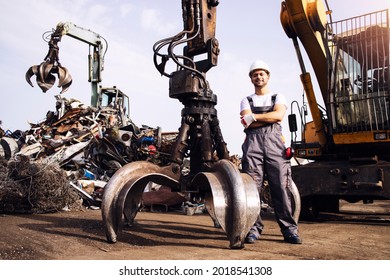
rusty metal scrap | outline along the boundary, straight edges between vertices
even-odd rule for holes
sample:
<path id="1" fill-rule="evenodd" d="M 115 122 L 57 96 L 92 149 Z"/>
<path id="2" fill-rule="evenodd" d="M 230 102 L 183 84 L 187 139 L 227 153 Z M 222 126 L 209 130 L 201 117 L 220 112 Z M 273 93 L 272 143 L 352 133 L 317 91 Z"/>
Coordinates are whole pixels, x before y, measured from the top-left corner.
<path id="1" fill-rule="evenodd" d="M 1 138 L 6 135 L 6 132 L 1 128 L 2 122 L 0 119 L 0 138 Z"/>
<path id="2" fill-rule="evenodd" d="M 136 129 L 132 126 L 130 130 L 124 130 L 119 119 L 117 118 L 118 110 L 111 108 L 99 108 L 86 106 L 75 99 L 68 99 L 57 96 L 56 111 L 48 111 L 45 119 L 38 123 L 30 123 L 31 127 L 28 131 L 8 134 L 0 139 L 7 148 L 7 159 L 15 165 L 21 159 L 28 160 L 31 167 L 44 162 L 49 162 L 54 164 L 64 172 L 69 190 L 77 189 L 78 194 L 88 206 L 100 206 L 105 184 L 117 169 L 130 162 L 139 160 L 150 161 L 158 165 L 165 165 L 169 160 L 169 150 L 176 138 L 176 133 L 161 133 L 161 129 L 144 126 Z M 19 189 L 25 189 L 17 184 L 11 184 L 1 194 L 0 201 L 14 201 L 18 199 L 24 203 L 6 203 L 8 206 L 0 207 L 0 212 L 4 211 L 9 212 L 26 211 L 29 205 L 25 205 L 25 192 Z M 10 209 L 6 208 L 12 204 L 17 205 Z M 40 211 L 46 211 L 44 207 L 39 206 Z M 43 183 L 42 179 L 34 183 Z M 49 188 L 48 184 L 45 183 L 45 188 Z M 7 181 L 3 177 L 0 181 Z M 19 178 L 23 175 L 18 173 Z M 14 195 L 10 197 L 11 191 Z M 35 206 L 40 204 L 34 202 Z"/>
<path id="3" fill-rule="evenodd" d="M 0 213 L 40 213 L 58 211 L 67 206 L 72 208 L 80 198 L 68 187 L 69 183 L 65 171 L 59 168 L 58 164 L 51 162 L 37 161 L 31 162 L 29 157 L 19 157 L 19 160 L 12 160 L 8 161 L 2 160 L 0 166 L 0 180 L 1 184 L 0 191 Z"/>

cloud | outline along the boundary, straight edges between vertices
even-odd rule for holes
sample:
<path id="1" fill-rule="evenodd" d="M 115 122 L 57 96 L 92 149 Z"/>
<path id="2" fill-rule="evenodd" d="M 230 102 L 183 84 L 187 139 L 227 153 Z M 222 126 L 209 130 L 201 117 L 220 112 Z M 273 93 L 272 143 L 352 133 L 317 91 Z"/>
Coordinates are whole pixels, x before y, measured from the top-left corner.
<path id="1" fill-rule="evenodd" d="M 129 3 L 125 3 L 127 4 L 121 4 L 119 8 L 121 17 L 126 17 L 133 9 L 133 5 Z"/>
<path id="2" fill-rule="evenodd" d="M 100 25 L 111 25 L 112 21 L 113 21 L 113 17 L 110 15 L 111 9 L 105 5 L 101 4 L 96 4 L 89 7 L 86 12 L 87 13 L 86 17 L 88 22 L 95 23 L 93 24 L 100 23 Z"/>
<path id="3" fill-rule="evenodd" d="M 174 24 L 168 22 L 164 22 L 162 19 L 161 13 L 158 11 L 154 9 L 144 9 L 141 13 L 141 25 L 144 29 L 157 32 L 158 34 L 165 35 L 170 34 L 168 35 L 173 35 L 173 32 L 177 33 L 178 30 L 176 28 Z"/>

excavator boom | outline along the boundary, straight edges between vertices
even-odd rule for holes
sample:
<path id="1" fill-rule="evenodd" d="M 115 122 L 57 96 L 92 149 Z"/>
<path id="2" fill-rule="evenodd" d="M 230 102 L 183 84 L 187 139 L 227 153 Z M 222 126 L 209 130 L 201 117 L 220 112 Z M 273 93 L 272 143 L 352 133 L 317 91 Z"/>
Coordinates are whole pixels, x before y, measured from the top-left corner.
<path id="1" fill-rule="evenodd" d="M 293 39 L 299 38 L 306 51 L 315 72 L 323 98 L 326 99 L 327 93 L 327 50 L 324 44 L 324 36 L 327 25 L 326 12 L 322 0 L 304 0 L 300 1 L 292 0 L 287 0 L 282 2 L 281 15 L 282 26 L 289 37 Z"/>

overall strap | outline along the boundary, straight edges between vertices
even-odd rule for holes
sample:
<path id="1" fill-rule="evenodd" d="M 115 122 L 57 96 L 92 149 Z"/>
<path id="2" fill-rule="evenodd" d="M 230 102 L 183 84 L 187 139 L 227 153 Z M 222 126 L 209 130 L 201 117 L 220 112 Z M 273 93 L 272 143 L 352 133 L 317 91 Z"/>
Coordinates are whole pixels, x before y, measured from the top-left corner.
<path id="1" fill-rule="evenodd" d="M 276 99 L 277 94 L 275 94 L 271 96 L 272 104 L 271 106 L 256 107 L 253 105 L 253 101 L 252 97 L 248 96 L 247 99 L 251 108 L 252 112 L 257 113 L 264 113 L 272 111 L 274 107 Z"/>

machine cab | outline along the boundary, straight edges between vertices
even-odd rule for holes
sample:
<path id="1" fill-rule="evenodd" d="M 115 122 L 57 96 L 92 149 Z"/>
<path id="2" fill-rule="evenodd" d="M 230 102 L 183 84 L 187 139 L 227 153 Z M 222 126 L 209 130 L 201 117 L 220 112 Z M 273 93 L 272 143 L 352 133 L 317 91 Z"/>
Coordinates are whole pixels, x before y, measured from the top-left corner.
<path id="1" fill-rule="evenodd" d="M 110 88 L 106 88 L 100 87 L 99 92 L 98 104 L 97 105 L 102 108 L 105 107 L 110 107 L 114 109 L 119 111 L 122 116 L 126 119 L 130 119 L 129 112 L 130 105 L 129 104 L 129 97 L 120 90 L 114 86 L 114 87 Z"/>
<path id="2" fill-rule="evenodd" d="M 334 133 L 374 133 L 384 132 L 390 129 L 389 84 L 389 67 L 390 61 L 389 52 L 390 48 L 389 33 L 388 11 L 385 10 L 333 23 L 328 40 L 330 47 L 330 54 L 332 58 L 329 62 L 329 68 L 332 74 L 329 83 L 330 97 L 329 104 L 332 114 L 331 122 Z M 376 140 L 385 140 L 381 138 Z"/>

